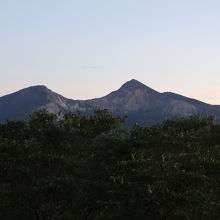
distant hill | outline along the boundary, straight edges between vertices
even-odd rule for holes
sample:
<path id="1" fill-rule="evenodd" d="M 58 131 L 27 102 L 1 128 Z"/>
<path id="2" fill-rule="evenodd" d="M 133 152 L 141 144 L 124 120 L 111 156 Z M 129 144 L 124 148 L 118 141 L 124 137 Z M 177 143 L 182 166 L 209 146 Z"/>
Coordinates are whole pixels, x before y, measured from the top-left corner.
<path id="1" fill-rule="evenodd" d="M 128 115 L 127 124 L 130 125 L 136 123 L 143 125 L 151 125 L 162 121 L 166 119 L 177 117 L 183 117 L 193 115 L 199 115 L 204 116 L 211 115 L 215 115 L 219 123 L 220 121 L 220 106 L 216 105 L 212 105 L 193 99 L 169 92 L 161 93 L 152 89 L 138 81 L 133 79 L 133 80 L 127 82 L 117 90 L 101 98 L 86 100 L 74 100 L 68 99 L 52 91 L 44 86 L 35 86 L 23 89 L 14 93 L 1 97 L 0 98 L 0 121 L 2 122 L 7 119 L 27 119 L 31 112 L 41 109 L 46 109 L 51 112 L 56 113 L 70 111 L 79 111 L 85 114 L 90 114 L 96 109 L 108 109 L 115 114 L 124 115 Z"/>

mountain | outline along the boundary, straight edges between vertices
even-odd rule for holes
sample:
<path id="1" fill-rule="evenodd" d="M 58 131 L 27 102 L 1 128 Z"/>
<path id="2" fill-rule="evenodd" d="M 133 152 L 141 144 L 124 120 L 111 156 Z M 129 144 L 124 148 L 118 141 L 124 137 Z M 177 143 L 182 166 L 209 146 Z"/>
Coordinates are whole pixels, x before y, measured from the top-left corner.
<path id="1" fill-rule="evenodd" d="M 2 121 L 7 118 L 8 119 L 27 119 L 29 115 L 30 112 L 40 109 L 45 108 L 52 112 L 56 113 L 60 111 L 68 109 L 67 103 L 66 101 L 67 99 L 60 95 L 55 93 L 44 86 L 35 86 L 27 88 L 26 88 L 14 93 L 4 96 L 0 98 L 0 121 Z"/>
<path id="2" fill-rule="evenodd" d="M 0 97 L 0 121 L 2 122 L 7 119 L 27 119 L 30 113 L 30 112 L 42 109 L 46 109 L 51 112 L 56 113 L 67 111 L 78 111 L 78 110 L 84 114 L 88 114 L 92 113 L 94 109 L 108 109 L 115 114 L 124 115 L 128 115 L 127 124 L 130 125 L 136 123 L 143 125 L 151 125 L 173 117 L 183 117 L 193 115 L 201 115 L 205 116 L 210 115 L 215 115 L 219 123 L 220 121 L 220 106 L 216 105 L 212 105 L 193 99 L 169 92 L 162 93 L 158 92 L 136 80 L 132 80 L 127 82 L 117 90 L 101 98 L 86 100 L 74 100 L 68 99 L 52 91 L 44 86 L 33 86 L 5 96 Z"/>

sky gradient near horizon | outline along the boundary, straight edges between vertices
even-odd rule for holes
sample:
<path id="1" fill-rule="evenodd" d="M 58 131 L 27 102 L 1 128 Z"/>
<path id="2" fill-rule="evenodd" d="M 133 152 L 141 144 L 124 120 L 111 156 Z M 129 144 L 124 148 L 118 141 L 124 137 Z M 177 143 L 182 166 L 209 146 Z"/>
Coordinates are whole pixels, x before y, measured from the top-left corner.
<path id="1" fill-rule="evenodd" d="M 78 99 L 85 99 L 99 97 L 119 88 L 122 84 L 131 79 L 136 79 L 158 91 L 170 91 L 202 100 L 214 104 L 220 104 L 220 0 L 186 0 L 182 1 L 172 0 L 58 0 L 1 0 L 0 5 L 0 75 L 1 79 L 0 96 L 7 94 L 28 86 L 43 84 L 49 88 L 69 98 Z"/>

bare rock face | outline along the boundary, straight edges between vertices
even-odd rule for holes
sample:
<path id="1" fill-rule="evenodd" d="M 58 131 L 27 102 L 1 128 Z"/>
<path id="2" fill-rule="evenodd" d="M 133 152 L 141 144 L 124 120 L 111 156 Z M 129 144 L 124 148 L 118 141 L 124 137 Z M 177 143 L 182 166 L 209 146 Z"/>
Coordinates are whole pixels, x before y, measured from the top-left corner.
<path id="1" fill-rule="evenodd" d="M 108 109 L 115 114 L 124 115 L 128 115 L 127 124 L 130 125 L 137 123 L 144 125 L 151 125 L 162 121 L 163 120 L 176 117 L 183 117 L 193 115 L 215 115 L 218 121 L 220 118 L 220 106 L 211 105 L 170 92 L 162 93 L 156 91 L 134 79 L 127 82 L 117 90 L 101 98 L 86 100 L 74 100 L 68 99 L 52 91 L 44 86 L 33 86 L 5 96 L 0 97 L 0 121 L 3 121 L 7 119 L 27 119 L 29 114 L 33 111 L 41 109 L 46 109 L 51 112 L 56 113 L 70 111 L 79 111 L 85 114 L 91 114 L 96 109 Z"/>

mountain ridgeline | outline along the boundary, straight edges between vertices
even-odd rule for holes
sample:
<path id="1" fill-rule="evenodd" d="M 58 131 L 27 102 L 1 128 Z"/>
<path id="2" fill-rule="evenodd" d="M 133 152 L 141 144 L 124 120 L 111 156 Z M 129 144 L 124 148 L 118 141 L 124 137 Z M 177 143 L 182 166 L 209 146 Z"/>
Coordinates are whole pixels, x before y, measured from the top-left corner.
<path id="1" fill-rule="evenodd" d="M 193 99 L 182 96 L 174 93 L 168 92 L 161 93 L 154 90 L 136 80 L 132 80 L 127 82 L 116 91 L 112 92 L 104 97 L 87 100 L 74 100 L 68 99 L 52 91 L 44 86 L 33 86 L 5 96 L 0 97 L 0 122 L 3 122 L 7 119 L 19 120 L 22 119 L 28 119 L 30 113 L 37 110 L 45 109 L 52 113 L 67 112 L 69 111 L 74 112 L 79 111 L 83 114 L 92 114 L 93 111 L 97 109 L 108 109 L 116 115 L 127 115 L 126 124 L 131 125 L 137 123 L 141 125 L 147 126 L 155 124 L 167 119 L 185 117 L 193 115 L 202 115 L 200 116 L 214 115 L 217 122 L 220 122 L 220 105 L 212 105 Z"/>

